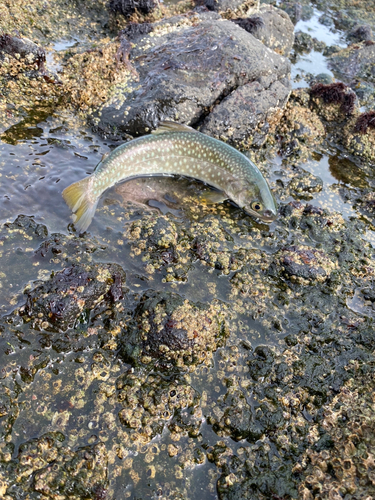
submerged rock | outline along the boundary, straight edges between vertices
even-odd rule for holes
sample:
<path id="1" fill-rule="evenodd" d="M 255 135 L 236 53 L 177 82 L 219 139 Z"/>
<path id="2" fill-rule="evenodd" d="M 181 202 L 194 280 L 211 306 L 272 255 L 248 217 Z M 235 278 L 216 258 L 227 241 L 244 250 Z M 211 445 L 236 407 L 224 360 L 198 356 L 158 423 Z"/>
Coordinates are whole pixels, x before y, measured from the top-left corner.
<path id="1" fill-rule="evenodd" d="M 248 33 L 231 22 L 219 19 L 207 19 L 202 15 L 203 22 L 198 16 L 185 19 L 183 25 L 180 19 L 159 25 L 158 34 L 154 31 L 137 41 L 136 46 L 132 51 L 132 63 L 139 75 L 139 83 L 128 84 L 124 89 L 120 84 L 116 86 L 111 99 L 102 106 L 95 120 L 100 131 L 104 134 L 126 134 L 137 135 L 146 133 L 155 128 L 162 119 L 170 119 L 184 123 L 195 123 L 211 111 L 207 119 L 203 122 L 202 131 L 242 147 L 249 147 L 254 142 L 261 143 L 278 120 L 289 95 L 290 85 L 289 81 L 290 65 L 288 60 L 270 50 Z M 260 140 L 251 130 L 255 128 L 259 128 Z"/>

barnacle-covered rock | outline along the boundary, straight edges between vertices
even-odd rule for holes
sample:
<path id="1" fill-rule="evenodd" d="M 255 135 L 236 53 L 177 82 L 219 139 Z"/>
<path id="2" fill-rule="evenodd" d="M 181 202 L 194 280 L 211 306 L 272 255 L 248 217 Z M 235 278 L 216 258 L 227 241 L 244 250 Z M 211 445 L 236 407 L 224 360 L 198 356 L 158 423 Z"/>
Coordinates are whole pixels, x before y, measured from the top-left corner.
<path id="1" fill-rule="evenodd" d="M 80 448 L 75 451 L 64 445 L 65 436 L 60 432 L 49 432 L 38 438 L 32 439 L 20 445 L 17 457 L 9 463 L 5 482 L 4 493 L 8 494 L 7 498 L 25 498 L 26 493 L 35 492 L 42 494 L 44 498 L 55 498 L 57 490 L 63 499 L 69 497 L 91 499 L 105 498 L 104 494 L 108 485 L 107 454 L 104 444 L 100 442 L 96 444 Z"/>
<path id="2" fill-rule="evenodd" d="M 200 397 L 196 390 L 182 379 L 172 383 L 164 377 L 156 373 L 149 373 L 143 370 L 137 370 L 132 373 L 127 373 L 117 381 L 118 399 L 124 408 L 119 411 L 119 419 L 121 424 L 129 429 L 133 441 L 148 442 L 157 434 L 161 434 L 166 423 L 170 421 L 175 412 L 188 408 L 192 409 L 198 404 Z M 199 432 L 200 423 L 196 424 Z M 176 433 L 182 432 L 175 428 Z"/>
<path id="3" fill-rule="evenodd" d="M 335 498 L 344 495 L 352 498 L 371 497 L 375 495 L 375 490 L 373 478 L 375 459 L 374 422 L 374 402 L 372 397 L 374 385 L 373 375 L 369 373 L 363 376 L 355 377 L 344 386 L 329 406 L 325 406 L 322 419 L 320 424 L 329 438 L 323 447 L 319 441 L 305 452 L 299 472 L 303 474 L 299 489 L 300 497 L 311 498 L 314 492 L 319 492 L 319 496 Z"/>
<path id="4" fill-rule="evenodd" d="M 165 276 L 165 281 L 185 281 L 188 270 L 191 266 L 192 258 L 191 246 L 186 229 L 176 222 L 172 218 L 167 216 L 156 215 L 151 217 L 150 216 L 139 219 L 130 224 L 126 232 L 129 241 L 131 245 L 131 255 L 134 256 L 142 255 L 142 259 L 145 263 L 146 269 L 148 273 L 152 274 L 157 270 L 162 270 Z"/>
<path id="5" fill-rule="evenodd" d="M 318 114 L 320 116 L 329 122 L 334 121 L 342 122 L 355 111 L 356 96 L 353 90 L 341 82 L 336 82 L 329 84 L 317 83 L 311 87 L 310 92 L 311 103 Z"/>
<path id="6" fill-rule="evenodd" d="M 306 171 L 302 171 L 302 172 L 291 180 L 287 187 L 288 191 L 292 195 L 297 199 L 299 198 L 310 199 L 314 196 L 311 194 L 321 192 L 323 188 L 323 182 L 321 178 L 314 175 Z"/>
<path id="7" fill-rule="evenodd" d="M 0 442 L 3 444 L 0 447 L 0 461 L 8 462 L 10 459 L 14 450 L 14 445 L 5 438 L 11 434 L 13 425 L 19 414 L 19 407 L 16 400 L 15 395 L 12 398 L 12 391 L 4 384 L 0 384 Z"/>
<path id="8" fill-rule="evenodd" d="M 134 221 L 130 226 L 127 232 L 130 241 L 134 242 L 132 250 L 137 256 L 141 250 L 145 250 L 151 253 L 157 250 L 161 250 L 169 249 L 176 246 L 178 241 L 178 231 L 176 226 L 171 219 L 165 216 L 154 216 Z"/>
<path id="9" fill-rule="evenodd" d="M 45 225 L 36 223 L 33 217 L 23 215 L 19 215 L 12 223 L 5 223 L 5 227 L 7 228 L 8 232 L 8 240 L 12 234 L 21 234 L 25 235 L 29 239 L 34 237 L 41 238 L 48 236 L 48 230 Z"/>
<path id="10" fill-rule="evenodd" d="M 342 141 L 346 148 L 353 154 L 361 157 L 365 160 L 373 162 L 375 159 L 375 114 L 373 110 L 358 116 L 354 119 L 350 120 L 345 128 L 344 128 L 342 136 Z"/>
<path id="11" fill-rule="evenodd" d="M 0 35 L 0 60 L 4 62 L 5 55 L 9 55 L 19 60 L 24 60 L 26 64 L 32 66 L 37 65 L 39 70 L 44 69 L 44 65 L 46 58 L 44 49 L 27 38 L 22 38 L 19 36 L 13 36 L 6 34 Z"/>
<path id="12" fill-rule="evenodd" d="M 355 199 L 355 206 L 360 207 L 363 212 L 364 212 L 366 216 L 373 218 L 375 218 L 375 191 L 370 189 L 371 190 L 364 190 L 364 191 L 361 196 Z"/>
<path id="13" fill-rule="evenodd" d="M 307 145 L 319 143 L 325 137 L 325 129 L 323 124 L 317 114 L 308 108 L 309 95 L 303 88 L 292 91 L 290 99 L 286 106 L 282 119 L 277 129 L 277 133 L 283 137 L 283 143 L 297 138 L 302 143 Z"/>
<path id="14" fill-rule="evenodd" d="M 122 288 L 125 281 L 125 273 L 119 265 L 113 264 L 96 264 L 86 267 L 79 265 L 74 265 L 56 273 L 48 280 L 27 292 L 27 301 L 23 312 L 33 319 L 35 325 L 47 330 L 57 329 L 62 330 L 72 327 L 81 315 L 88 315 L 93 307 L 104 300 L 115 301 L 123 294 Z"/>
<path id="15" fill-rule="evenodd" d="M 191 236 L 195 235 L 193 246 L 196 255 L 200 260 L 217 269 L 221 270 L 224 274 L 228 274 L 232 270 L 236 270 L 236 265 L 233 254 L 234 241 L 229 231 L 221 221 L 215 217 L 210 217 L 201 222 L 193 224 L 190 230 Z"/>
<path id="16" fill-rule="evenodd" d="M 34 259 L 40 259 L 48 262 L 52 259 L 70 263 L 78 259 L 82 262 L 85 260 L 89 261 L 91 255 L 99 249 L 104 249 L 105 247 L 99 244 L 94 240 L 83 239 L 76 236 L 68 236 L 57 233 L 53 233 L 46 240 L 41 243 L 34 253 Z"/>
<path id="17" fill-rule="evenodd" d="M 96 444 L 80 448 L 74 452 L 62 449 L 63 453 L 57 455 L 54 461 L 53 467 L 48 466 L 36 472 L 34 480 L 34 489 L 39 492 L 48 497 L 53 498 L 57 487 L 61 493 L 66 496 L 74 495 L 79 498 L 96 499 L 106 497 L 106 491 L 108 484 L 108 457 L 105 444 L 100 442 Z"/>
<path id="18" fill-rule="evenodd" d="M 329 62 L 330 68 L 345 78 L 357 78 L 367 80 L 371 82 L 375 82 L 375 72 L 374 68 L 375 56 L 375 42 L 371 41 L 366 41 L 357 44 L 353 44 L 330 57 Z"/>
<path id="19" fill-rule="evenodd" d="M 181 367 L 202 362 L 211 358 L 212 354 L 222 342 L 226 334 L 224 319 L 221 313 L 223 308 L 218 304 L 206 305 L 185 300 L 179 295 L 175 293 L 150 291 L 145 293 L 135 312 L 134 319 L 128 326 L 123 336 L 123 346 L 121 352 L 124 358 L 137 362 L 149 363 L 156 359 L 159 363 L 166 364 L 172 363 Z"/>
<path id="20" fill-rule="evenodd" d="M 327 280 L 333 270 L 336 268 L 337 264 L 329 258 L 329 257 L 324 251 L 303 245 L 293 245 L 282 249 L 274 259 L 283 275 L 294 281 L 304 283 L 323 282 Z"/>

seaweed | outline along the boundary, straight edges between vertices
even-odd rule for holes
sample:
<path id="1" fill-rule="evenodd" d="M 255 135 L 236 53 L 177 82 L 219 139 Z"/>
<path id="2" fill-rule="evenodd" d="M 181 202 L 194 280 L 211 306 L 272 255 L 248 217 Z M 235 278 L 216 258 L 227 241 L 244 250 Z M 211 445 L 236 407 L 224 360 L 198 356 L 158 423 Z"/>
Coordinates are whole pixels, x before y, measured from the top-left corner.
<path id="1" fill-rule="evenodd" d="M 365 134 L 367 131 L 369 127 L 374 128 L 375 128 L 375 111 L 373 110 L 366 112 L 361 114 L 357 119 L 354 127 L 354 131 L 358 133 Z"/>
<path id="2" fill-rule="evenodd" d="M 310 95 L 316 97 L 321 97 L 326 104 L 341 104 L 341 109 L 346 115 L 352 114 L 356 98 L 355 93 L 351 91 L 347 92 L 348 88 L 346 85 L 341 82 L 333 82 L 335 83 L 328 84 L 316 83 L 310 90 Z"/>
<path id="3" fill-rule="evenodd" d="M 235 23 L 243 29 L 245 29 L 247 32 L 252 33 L 256 31 L 260 28 L 264 26 L 264 22 L 262 18 L 259 16 L 251 16 L 253 17 L 246 18 L 242 18 L 232 19 L 231 21 Z"/>

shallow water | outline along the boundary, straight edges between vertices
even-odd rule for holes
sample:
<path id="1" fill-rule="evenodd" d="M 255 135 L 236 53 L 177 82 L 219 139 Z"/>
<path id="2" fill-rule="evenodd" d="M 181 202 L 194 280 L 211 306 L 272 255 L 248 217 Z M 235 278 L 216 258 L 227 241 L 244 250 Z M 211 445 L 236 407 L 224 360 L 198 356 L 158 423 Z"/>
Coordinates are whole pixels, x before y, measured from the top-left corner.
<path id="1" fill-rule="evenodd" d="M 19 214 L 33 216 L 36 222 L 46 225 L 50 233 L 57 232 L 69 235 L 70 212 L 61 195 L 62 190 L 72 183 L 92 173 L 103 155 L 115 147 L 110 141 L 101 139 L 84 126 L 79 126 L 75 117 L 41 107 L 27 119 L 4 132 L 0 145 L 0 173 L 1 177 L 0 194 L 0 223 L 14 221 Z M 110 225 L 112 234 L 123 230 L 125 221 L 121 214 L 126 208 L 128 203 L 139 205 L 142 211 L 146 208 L 161 213 L 171 213 L 180 221 L 189 216 L 189 204 L 194 202 L 194 197 L 202 197 L 209 188 L 195 180 L 169 177 L 156 177 L 133 180 L 110 189 L 103 195 L 90 228 L 90 233 L 100 238 Z M 302 164 L 303 169 L 321 178 L 324 186 L 322 192 L 315 194 L 308 202 L 317 206 L 339 212 L 346 218 L 361 217 L 361 213 L 354 209 L 350 201 L 343 200 L 337 188 L 344 187 L 354 190 L 368 186 L 368 179 L 360 165 L 335 148 L 317 151 L 316 158 Z M 23 257 L 14 256 L 14 268 L 10 262 L 7 272 L 7 282 L 12 284 L 13 292 L 21 295 L 24 287 L 34 276 L 33 269 L 23 280 L 18 274 L 17 260 Z M 283 160 L 277 155 L 269 160 L 272 182 L 276 182 L 279 175 L 271 173 L 281 171 Z M 117 254 L 111 256 L 126 269 L 133 269 L 133 263 L 125 253 L 122 257 Z M 14 302 L 9 307 L 9 297 L 4 287 L 0 293 L 0 306 L 7 311 L 12 309 Z M 201 288 L 199 277 L 203 276 L 198 271 L 195 279 L 192 275 L 187 296 L 194 296 L 194 287 Z M 366 238 L 374 243 L 374 235 L 370 224 Z M 116 209 L 116 217 L 110 215 L 111 209 Z"/>

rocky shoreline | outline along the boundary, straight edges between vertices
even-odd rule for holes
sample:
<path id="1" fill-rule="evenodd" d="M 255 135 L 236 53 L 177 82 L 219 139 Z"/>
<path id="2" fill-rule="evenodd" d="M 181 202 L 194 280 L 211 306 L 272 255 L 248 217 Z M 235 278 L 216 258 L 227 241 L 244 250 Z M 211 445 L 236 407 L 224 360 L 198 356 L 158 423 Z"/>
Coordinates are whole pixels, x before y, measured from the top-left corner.
<path id="1" fill-rule="evenodd" d="M 324 46 L 307 34 L 294 36 L 294 24 L 309 13 L 309 2 L 287 2 L 275 5 L 225 0 L 163 4 L 146 0 L 134 10 L 129 2 L 90 2 L 34 1 L 29 14 L 19 2 L 1 8 L 0 61 L 2 141 L 17 143 L 18 128 L 40 107 L 71 110 L 85 126 L 116 143 L 151 131 L 163 118 L 183 122 L 247 152 L 269 180 L 280 204 L 279 217 L 271 226 L 256 223 L 231 204 L 207 205 L 195 192 L 205 189 L 189 181 L 166 181 L 164 194 L 150 181 L 163 212 L 129 199 L 129 192 L 144 188 L 141 181 L 116 187 L 117 201 L 100 207 L 97 214 L 106 224 L 104 233 L 77 235 L 71 225 L 65 234 L 53 232 L 33 216 L 22 215 L 0 226 L 1 293 L 5 304 L 0 321 L 0 497 L 6 499 L 199 498 L 202 492 L 211 499 L 357 499 L 375 496 L 374 465 L 374 250 L 366 235 L 373 228 L 375 177 L 373 173 L 375 130 L 372 103 L 375 13 L 371 4 L 365 30 L 362 8 L 355 24 L 350 0 L 341 0 L 340 28 L 348 33 L 348 48 Z M 336 189 L 361 215 L 347 218 L 333 209 L 317 206 L 313 199 L 325 190 L 323 179 L 308 170 L 320 151 L 334 144 L 341 153 L 336 158 L 340 179 Z M 324 50 L 337 79 L 312 74 L 309 86 L 291 89 L 291 62 L 300 51 Z M 53 65 L 48 55 L 52 42 L 75 34 L 79 41 L 55 56 Z M 276 175 L 269 165 L 271 151 L 280 158 L 280 171 Z M 325 23 L 333 22 L 336 7 L 327 1 Z M 358 174 L 344 170 L 348 156 L 358 163 Z M 33 24 L 27 16 L 38 13 Z"/>

